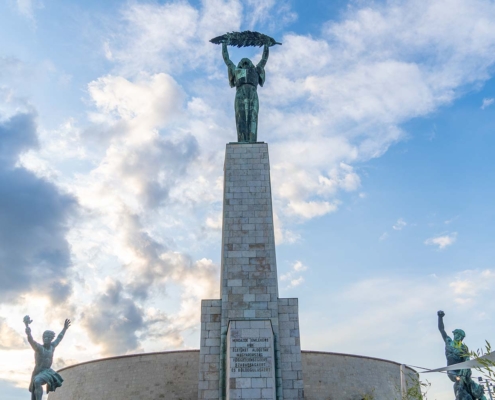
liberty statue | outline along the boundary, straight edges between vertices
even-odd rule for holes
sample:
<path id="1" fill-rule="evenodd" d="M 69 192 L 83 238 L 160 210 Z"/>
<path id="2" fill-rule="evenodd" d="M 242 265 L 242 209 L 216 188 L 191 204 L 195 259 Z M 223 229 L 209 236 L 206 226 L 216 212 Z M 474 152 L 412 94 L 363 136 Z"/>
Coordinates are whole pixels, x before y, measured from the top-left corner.
<path id="1" fill-rule="evenodd" d="M 63 329 L 54 341 L 55 333 L 52 331 L 46 330 L 42 336 L 43 340 L 43 344 L 39 344 L 33 339 L 29 325 L 33 321 L 26 315 L 23 321 L 26 326 L 25 332 L 29 343 L 35 352 L 35 367 L 32 374 L 29 390 L 31 393 L 31 400 L 42 400 L 43 392 L 42 385 L 47 384 L 47 393 L 53 391 L 62 386 L 63 379 L 58 373 L 51 368 L 53 360 L 54 351 L 63 338 L 65 333 L 69 327 L 71 323 L 69 319 L 65 320 Z"/>
<path id="2" fill-rule="evenodd" d="M 265 72 L 264 68 L 267 62 L 269 55 L 269 47 L 279 43 L 270 37 L 257 32 L 246 31 L 242 32 L 232 32 L 212 39 L 211 42 L 217 44 L 222 44 L 222 53 L 224 61 L 228 69 L 228 79 L 231 87 L 236 87 L 236 93 L 234 105 L 238 142 L 245 143 L 253 143 L 257 142 L 257 136 L 259 104 L 257 89 L 258 85 L 263 87 L 265 80 Z M 237 66 L 230 60 L 227 45 L 233 45 L 238 47 L 253 46 L 264 46 L 262 57 L 256 67 L 249 58 L 242 58 Z"/>

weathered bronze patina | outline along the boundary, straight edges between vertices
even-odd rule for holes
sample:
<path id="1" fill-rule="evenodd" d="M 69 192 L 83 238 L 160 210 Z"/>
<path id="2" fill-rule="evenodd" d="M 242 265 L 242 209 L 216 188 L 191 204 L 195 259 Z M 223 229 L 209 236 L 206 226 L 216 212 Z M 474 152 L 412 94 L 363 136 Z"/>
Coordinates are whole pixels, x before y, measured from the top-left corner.
<path id="1" fill-rule="evenodd" d="M 61 376 L 55 371 L 51 367 L 53 360 L 54 351 L 63 338 L 65 333 L 70 325 L 70 319 L 65 319 L 64 328 L 54 341 L 55 333 L 48 330 L 43 333 L 43 345 L 34 341 L 29 324 L 33 322 L 27 314 L 23 321 L 26 326 L 25 332 L 29 343 L 35 352 L 35 367 L 32 374 L 29 390 L 31 393 L 31 400 L 42 400 L 43 392 L 42 385 L 47 384 L 47 393 L 55 390 L 62 385 L 63 380 Z"/>
<path id="2" fill-rule="evenodd" d="M 269 54 L 269 47 L 279 43 L 270 37 L 257 32 L 246 31 L 242 32 L 232 32 L 212 39 L 211 42 L 217 44 L 222 44 L 222 53 L 224 61 L 227 66 L 229 83 L 231 87 L 236 87 L 236 95 L 234 104 L 238 142 L 251 143 L 257 142 L 259 102 L 257 92 L 257 85 L 263 86 L 265 81 L 265 72 L 264 68 L 267 62 Z M 264 46 L 262 57 L 259 63 L 255 67 L 250 59 L 246 58 L 241 59 L 237 66 L 230 60 L 227 45 L 240 47 L 251 46 Z"/>
<path id="3" fill-rule="evenodd" d="M 469 351 L 467 346 L 462 342 L 466 335 L 462 329 L 456 329 L 452 332 L 454 335 L 454 340 L 446 334 L 443 321 L 445 314 L 443 311 L 438 311 L 438 328 L 445 343 L 445 353 L 447 361 L 447 365 L 451 365 L 460 363 L 469 360 Z M 455 400 L 486 400 L 484 393 L 484 388 L 480 385 L 474 382 L 471 378 L 471 369 L 462 369 L 447 372 L 449 378 L 454 384 Z"/>

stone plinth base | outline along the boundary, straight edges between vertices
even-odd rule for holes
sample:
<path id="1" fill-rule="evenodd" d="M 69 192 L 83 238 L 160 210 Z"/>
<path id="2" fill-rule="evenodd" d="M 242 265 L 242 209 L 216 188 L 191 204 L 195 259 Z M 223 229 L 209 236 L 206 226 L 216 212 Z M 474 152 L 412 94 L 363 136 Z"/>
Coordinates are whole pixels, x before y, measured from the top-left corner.
<path id="1" fill-rule="evenodd" d="M 300 400 L 304 398 L 297 299 L 279 299 L 278 294 L 278 284 L 275 248 L 268 145 L 264 143 L 238 143 L 227 145 L 225 157 L 222 244 L 221 300 L 203 300 L 198 396 L 198 400 L 211 399 L 253 399 Z M 237 366 L 245 363 L 232 353 L 235 340 L 245 338 L 246 342 L 239 342 L 251 352 L 249 345 L 257 346 L 255 340 L 266 336 L 255 336 L 270 329 L 269 348 L 252 367 Z M 265 370 L 259 375 L 257 368 Z"/>

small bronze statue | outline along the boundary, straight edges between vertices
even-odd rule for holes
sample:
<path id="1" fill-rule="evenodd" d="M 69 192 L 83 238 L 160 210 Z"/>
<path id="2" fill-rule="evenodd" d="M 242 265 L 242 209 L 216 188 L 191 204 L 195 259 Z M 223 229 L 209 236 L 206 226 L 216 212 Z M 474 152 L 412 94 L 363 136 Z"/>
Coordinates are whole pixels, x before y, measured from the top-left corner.
<path id="1" fill-rule="evenodd" d="M 446 334 L 443 321 L 445 314 L 443 311 L 438 311 L 438 328 L 445 343 L 445 353 L 448 366 L 470 360 L 469 359 L 469 351 L 467 346 L 462 342 L 466 335 L 464 331 L 460 329 L 456 329 L 452 332 L 454 335 L 454 340 Z M 454 389 L 456 400 L 486 400 L 483 386 L 476 384 L 471 378 L 471 369 L 464 369 L 460 370 L 447 371 L 448 376 L 453 383 L 454 381 Z"/>
<path id="2" fill-rule="evenodd" d="M 47 330 L 43 334 L 43 345 L 34 341 L 29 324 L 33 322 L 27 314 L 23 320 L 26 326 L 25 332 L 29 343 L 35 352 L 35 367 L 32 374 L 29 390 L 31 393 L 31 400 L 42 400 L 43 392 L 42 385 L 47 384 L 47 393 L 53 391 L 62 386 L 63 378 L 51 368 L 53 360 L 54 351 L 63 338 L 65 333 L 69 327 L 71 323 L 69 319 L 65 319 L 64 327 L 54 342 L 55 332 Z"/>
<path id="3" fill-rule="evenodd" d="M 222 44 L 222 53 L 224 61 L 228 68 L 228 74 L 229 82 L 231 87 L 236 87 L 235 108 L 235 113 L 238 142 L 245 143 L 253 143 L 257 142 L 257 136 L 259 104 L 257 92 L 257 85 L 263 86 L 265 81 L 265 72 L 264 68 L 267 62 L 269 54 L 269 47 L 279 43 L 272 38 L 257 32 L 245 31 L 243 32 L 232 32 L 212 39 L 211 42 L 217 44 Z M 251 46 L 264 46 L 262 57 L 259 63 L 255 66 L 250 59 L 246 58 L 241 59 L 237 66 L 230 60 L 227 48 L 227 45 L 240 47 Z"/>

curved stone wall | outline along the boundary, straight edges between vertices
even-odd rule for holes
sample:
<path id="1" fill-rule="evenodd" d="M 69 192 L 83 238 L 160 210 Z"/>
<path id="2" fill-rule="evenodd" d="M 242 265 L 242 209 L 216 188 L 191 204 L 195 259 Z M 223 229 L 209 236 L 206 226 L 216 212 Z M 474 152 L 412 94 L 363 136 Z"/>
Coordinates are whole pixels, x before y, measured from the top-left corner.
<path id="1" fill-rule="evenodd" d="M 375 358 L 344 354 L 322 352 L 302 351 L 303 378 L 305 393 L 305 400 L 360 400 L 366 395 L 373 394 L 373 398 L 379 400 L 400 400 L 400 364 L 390 361 Z M 410 376 L 408 384 L 413 385 L 411 377 L 418 377 L 413 369 L 406 368 L 406 376 Z"/>
<path id="2" fill-rule="evenodd" d="M 198 386 L 199 350 L 141 354 L 116 357 L 86 362 L 59 370 L 64 380 L 63 386 L 49 395 L 49 400 L 167 400 L 197 400 Z M 303 379 L 306 400 L 361 400 L 365 394 L 373 393 L 375 399 L 384 400 L 398 400 L 400 384 L 400 364 L 390 361 L 367 357 L 335 353 L 302 351 Z M 408 372 L 414 374 L 414 370 L 408 368 Z"/>
<path id="3" fill-rule="evenodd" d="M 155 353 L 149 353 L 108 358 L 74 365 L 58 371 L 64 379 L 63 386 L 48 395 L 48 400 L 197 400 L 198 382 L 199 350 Z"/>

